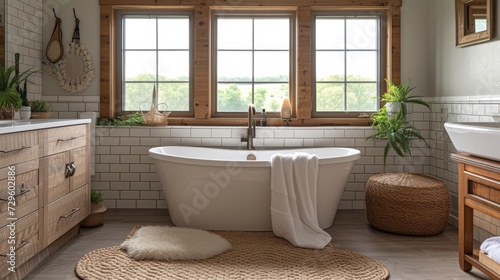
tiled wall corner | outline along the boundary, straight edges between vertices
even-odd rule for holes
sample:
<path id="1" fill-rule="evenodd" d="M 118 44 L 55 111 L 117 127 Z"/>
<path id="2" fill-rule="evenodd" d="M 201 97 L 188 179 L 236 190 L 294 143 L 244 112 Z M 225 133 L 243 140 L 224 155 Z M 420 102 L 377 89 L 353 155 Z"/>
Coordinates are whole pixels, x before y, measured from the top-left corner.
<path id="1" fill-rule="evenodd" d="M 450 154 L 457 152 L 444 128 L 444 122 L 493 122 L 491 115 L 500 113 L 500 98 L 497 96 L 470 96 L 465 97 L 431 98 L 427 101 L 432 104 L 432 111 L 430 115 L 430 132 L 429 143 L 431 147 L 429 158 L 430 166 L 430 175 L 437 177 L 445 181 L 451 196 L 450 223 L 456 226 L 458 225 L 458 164 L 450 160 Z M 498 235 L 500 232 L 496 226 L 499 222 L 479 213 L 475 213 L 474 224 L 477 226 L 474 232 L 475 240 L 483 241 L 487 235 Z"/>

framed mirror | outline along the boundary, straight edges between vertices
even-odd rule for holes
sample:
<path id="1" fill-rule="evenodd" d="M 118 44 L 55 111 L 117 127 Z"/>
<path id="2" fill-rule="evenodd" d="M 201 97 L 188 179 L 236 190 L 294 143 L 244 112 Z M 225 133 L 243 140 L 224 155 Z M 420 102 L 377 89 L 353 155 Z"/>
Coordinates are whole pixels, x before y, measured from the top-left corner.
<path id="1" fill-rule="evenodd" d="M 491 40 L 492 34 L 493 19 L 492 4 L 492 0 L 455 0 L 456 20 L 456 47 L 462 47 Z"/>

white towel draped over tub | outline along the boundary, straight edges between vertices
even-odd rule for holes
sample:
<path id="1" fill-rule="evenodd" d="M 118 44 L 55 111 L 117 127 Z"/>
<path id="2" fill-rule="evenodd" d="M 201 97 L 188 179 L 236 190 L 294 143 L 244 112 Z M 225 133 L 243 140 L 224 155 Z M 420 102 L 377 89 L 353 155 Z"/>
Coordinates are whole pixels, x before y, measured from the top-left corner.
<path id="1" fill-rule="evenodd" d="M 272 157 L 271 162 L 271 215 L 273 231 L 277 236 L 285 238 L 294 245 L 298 247 L 317 249 L 322 249 L 331 241 L 331 236 L 319 227 L 317 215 L 317 189 L 318 159 L 316 155 L 312 155 L 305 153 L 295 153 L 286 155 L 277 154 Z"/>

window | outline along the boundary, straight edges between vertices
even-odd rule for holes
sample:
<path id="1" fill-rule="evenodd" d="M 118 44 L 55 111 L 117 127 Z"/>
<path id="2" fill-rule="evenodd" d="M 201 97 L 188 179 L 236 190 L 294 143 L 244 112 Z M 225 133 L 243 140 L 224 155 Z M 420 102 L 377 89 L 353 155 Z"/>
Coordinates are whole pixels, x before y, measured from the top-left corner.
<path id="1" fill-rule="evenodd" d="M 159 1 L 154 5 L 145 5 L 143 0 L 100 0 L 100 116 L 104 118 L 127 114 L 122 109 L 122 89 L 133 85 L 139 87 L 141 83 L 160 86 L 160 102 L 166 93 L 161 88 L 162 83 L 180 86 L 184 84 L 184 92 L 179 94 L 182 105 L 169 116 L 169 125 L 245 125 L 247 121 L 245 114 L 247 104 L 251 102 L 269 112 L 268 125 L 318 126 L 323 125 L 370 125 L 370 118 L 357 118 L 361 112 L 376 112 L 378 105 L 375 97 L 386 91 L 384 77 L 399 85 L 401 77 L 401 0 L 340 1 L 314 1 L 297 5 L 287 4 L 281 0 L 267 0 L 259 4 L 252 1 L 243 0 L 236 3 L 210 2 L 179 2 Z M 180 17 L 189 18 L 188 46 L 151 49 L 131 48 L 124 51 L 176 52 L 189 50 L 189 66 L 177 64 L 172 75 L 165 75 L 161 67 L 174 65 L 161 60 L 147 73 L 155 76 L 154 80 L 140 80 L 131 75 L 126 78 L 123 66 L 122 31 L 122 16 L 139 17 L 151 20 Z M 285 95 L 292 101 L 293 121 L 285 123 L 276 117 Z M 349 46 L 347 40 L 352 36 L 357 41 L 374 32 L 375 47 Z M 376 53 L 376 68 L 366 75 L 368 67 L 362 53 Z M 334 20 L 342 21 L 344 29 L 315 28 L 323 23 L 335 25 Z M 341 34 L 345 40 L 343 48 L 327 43 Z M 158 42 L 169 34 L 155 26 L 154 37 Z M 343 60 L 328 62 L 316 57 L 323 55 L 327 60 L 342 53 Z M 352 68 L 351 58 L 364 61 L 362 67 Z M 149 102 L 151 88 L 140 90 Z M 167 100 L 169 107 L 174 106 L 173 101 Z M 235 31 L 235 26 L 248 28 Z M 365 20 L 376 24 L 361 24 Z M 320 42 L 320 37 L 325 39 L 323 46 Z M 351 30 L 360 30 L 367 34 L 359 33 Z M 142 58 L 140 67 L 146 66 Z M 361 96 L 374 96 L 369 98 L 358 98 Z M 341 72 L 337 63 L 343 67 Z M 367 104 L 355 104 L 362 101 Z"/>
<path id="2" fill-rule="evenodd" d="M 284 97 L 290 97 L 292 85 L 291 72 L 293 66 L 292 51 L 292 20 L 291 15 L 229 15 L 226 10 L 224 14 L 216 14 L 214 22 L 215 46 L 214 59 L 215 63 L 213 72 L 214 84 L 214 93 L 215 103 L 214 114 L 238 112 L 246 112 L 250 103 L 254 103 L 258 112 L 265 108 L 267 112 L 279 112 Z"/>
<path id="3" fill-rule="evenodd" d="M 121 29 L 121 39 L 119 44 L 120 56 L 121 81 L 118 86 L 121 93 L 121 104 L 117 110 L 122 112 L 133 111 L 147 111 L 151 108 L 153 86 L 158 94 L 159 109 L 171 111 L 188 113 L 192 111 L 192 66 L 191 14 L 170 12 L 168 13 L 160 13 L 144 14 L 148 12 L 137 14 L 120 13 Z"/>
<path id="4" fill-rule="evenodd" d="M 382 72 L 381 53 L 380 16 L 368 16 L 358 15 L 354 16 L 334 15 L 315 15 L 314 24 L 315 28 L 314 38 L 315 74 L 313 75 L 315 91 L 314 100 L 316 115 L 330 113 L 326 116 L 335 116 L 334 113 L 348 113 L 373 112 L 378 109 L 378 102 L 377 98 L 380 94 Z"/>

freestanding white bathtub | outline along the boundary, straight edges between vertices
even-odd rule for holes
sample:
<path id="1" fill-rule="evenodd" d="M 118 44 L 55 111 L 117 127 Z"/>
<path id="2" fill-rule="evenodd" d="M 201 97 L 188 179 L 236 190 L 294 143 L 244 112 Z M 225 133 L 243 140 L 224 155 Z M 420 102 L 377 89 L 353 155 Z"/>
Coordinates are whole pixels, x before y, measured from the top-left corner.
<path id="1" fill-rule="evenodd" d="M 159 175 L 172 221 L 176 226 L 215 230 L 264 231 L 272 231 L 270 208 L 271 196 L 270 186 L 271 166 L 271 156 L 277 153 L 286 154 L 297 152 L 304 152 L 317 155 L 319 164 L 317 187 L 318 218 L 320 227 L 324 229 L 332 225 L 341 197 L 355 161 L 360 158 L 360 151 L 348 148 L 311 148 L 280 150 L 237 150 L 175 146 L 150 148 L 149 155 L 154 159 L 156 170 Z M 253 154 L 257 159 L 247 160 L 248 154 Z"/>

